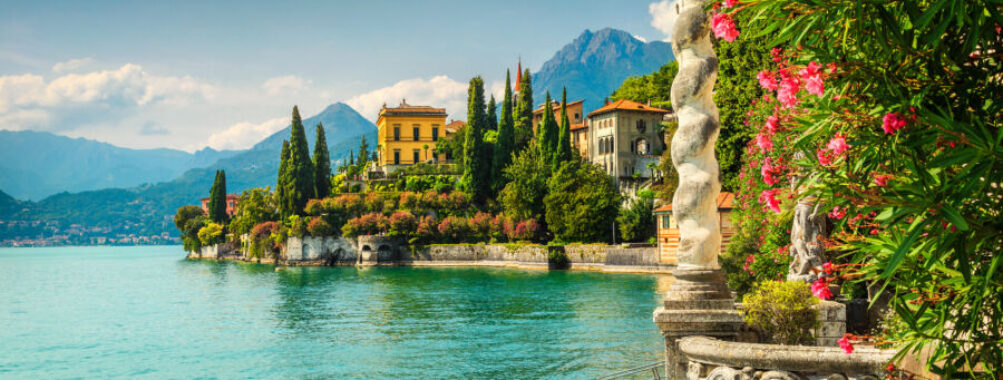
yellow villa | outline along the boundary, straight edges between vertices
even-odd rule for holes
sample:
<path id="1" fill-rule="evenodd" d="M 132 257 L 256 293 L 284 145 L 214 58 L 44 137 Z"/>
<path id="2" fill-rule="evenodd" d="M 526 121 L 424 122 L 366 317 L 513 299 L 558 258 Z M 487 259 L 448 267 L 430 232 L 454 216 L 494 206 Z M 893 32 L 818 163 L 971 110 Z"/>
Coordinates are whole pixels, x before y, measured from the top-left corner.
<path id="1" fill-rule="evenodd" d="M 445 135 L 445 128 L 447 115 L 444 108 L 436 108 L 428 106 L 416 106 L 407 104 L 403 99 L 398 107 L 387 107 L 385 103 L 380 111 L 377 123 L 378 129 L 378 163 L 387 169 L 394 170 L 406 165 L 429 161 L 433 158 L 436 142 Z"/>

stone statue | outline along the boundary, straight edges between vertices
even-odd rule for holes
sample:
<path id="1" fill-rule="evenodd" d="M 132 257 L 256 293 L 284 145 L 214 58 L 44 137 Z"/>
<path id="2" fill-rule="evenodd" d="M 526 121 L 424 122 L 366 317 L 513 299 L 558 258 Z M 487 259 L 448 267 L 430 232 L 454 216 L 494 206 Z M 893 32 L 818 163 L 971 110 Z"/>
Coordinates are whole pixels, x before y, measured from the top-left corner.
<path id="1" fill-rule="evenodd" d="M 825 248 L 822 238 L 827 237 L 825 215 L 820 210 L 820 205 L 812 198 L 806 198 L 799 201 L 795 207 L 793 223 L 791 229 L 791 245 L 789 251 L 791 257 L 787 277 L 787 281 L 802 281 L 810 283 L 818 279 L 825 257 Z"/>

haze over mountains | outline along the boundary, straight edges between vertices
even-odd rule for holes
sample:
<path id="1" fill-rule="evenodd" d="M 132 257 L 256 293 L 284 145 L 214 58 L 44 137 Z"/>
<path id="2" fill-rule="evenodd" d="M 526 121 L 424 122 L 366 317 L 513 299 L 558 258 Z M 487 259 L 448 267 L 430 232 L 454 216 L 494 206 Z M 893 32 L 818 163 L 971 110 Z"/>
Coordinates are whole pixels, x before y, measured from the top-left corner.
<path id="1" fill-rule="evenodd" d="M 176 233 L 170 219 L 176 209 L 182 205 L 195 203 L 208 193 L 216 169 L 226 169 L 228 191 L 234 194 L 253 187 L 275 186 L 282 140 L 287 139 L 290 132 L 287 126 L 248 149 L 235 151 L 216 151 L 208 149 L 193 153 L 167 149 L 141 150 L 127 149 L 85 139 L 73 139 L 41 132 L 18 132 L 0 131 L 0 166 L 0 198 L 6 206 L 0 208 L 0 220 L 27 219 L 54 221 L 62 225 L 77 224 L 112 228 L 127 221 L 137 226 L 141 233 Z M 673 59 L 670 45 L 664 42 L 644 42 L 623 31 L 608 28 L 593 32 L 587 30 L 561 49 L 534 74 L 534 99 L 538 105 L 544 101 L 544 91 L 550 91 L 554 98 L 559 98 L 562 85 L 568 87 L 569 100 L 585 99 L 586 111 L 600 107 L 601 102 L 629 76 L 648 74 Z M 314 143 L 314 128 L 319 121 L 324 124 L 332 162 L 347 158 L 349 150 L 357 150 L 362 134 L 366 135 L 372 150 L 376 147 L 376 126 L 345 103 L 334 103 L 318 114 L 304 120 L 311 149 Z M 4 196 L 4 192 L 18 199 L 40 201 L 15 201 Z"/>

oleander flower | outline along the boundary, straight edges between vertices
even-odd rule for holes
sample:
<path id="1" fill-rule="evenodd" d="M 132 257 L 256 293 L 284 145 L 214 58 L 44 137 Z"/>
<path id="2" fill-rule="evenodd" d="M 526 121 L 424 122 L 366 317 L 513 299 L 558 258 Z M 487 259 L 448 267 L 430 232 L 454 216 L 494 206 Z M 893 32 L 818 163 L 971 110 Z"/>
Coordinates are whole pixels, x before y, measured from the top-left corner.
<path id="1" fill-rule="evenodd" d="M 887 182 L 890 177 L 889 175 L 875 175 L 874 180 L 875 185 L 880 186 L 878 187 L 883 187 L 887 186 Z"/>
<path id="2" fill-rule="evenodd" d="M 836 134 L 829 142 L 827 146 L 828 149 L 833 152 L 836 156 L 840 156 L 844 152 L 850 148 L 850 146 L 846 144 L 845 137 L 840 134 Z"/>
<path id="3" fill-rule="evenodd" d="M 894 134 L 898 130 L 906 126 L 907 123 L 908 122 L 897 113 L 891 112 L 884 115 L 883 120 L 883 124 L 882 126 L 885 133 L 890 134 Z"/>
<path id="4" fill-rule="evenodd" d="M 756 137 L 755 141 L 761 152 L 762 153 L 769 152 L 773 150 L 773 142 L 770 137 L 762 133 L 758 133 Z"/>
<path id="5" fill-rule="evenodd" d="M 819 97 L 822 97 L 824 93 L 824 83 L 822 79 L 818 74 L 814 76 L 808 77 L 805 80 L 805 89 L 811 94 L 813 94 Z"/>
<path id="6" fill-rule="evenodd" d="M 842 338 L 838 340 L 838 343 L 841 348 L 846 354 L 850 354 L 853 352 L 854 348 L 852 344 L 849 339 L 850 334 L 846 334 Z"/>
<path id="7" fill-rule="evenodd" d="M 818 160 L 821 165 L 826 166 L 831 165 L 832 163 L 832 159 L 830 156 L 828 149 L 819 149 L 816 154 Z"/>
<path id="8" fill-rule="evenodd" d="M 832 266 L 833 266 L 831 262 L 825 262 L 822 266 L 825 273 L 830 274 L 832 273 Z"/>
<path id="9" fill-rule="evenodd" d="M 776 197 L 776 193 L 780 190 L 776 189 L 762 190 L 759 200 L 775 213 L 781 213 L 781 210 L 779 206 L 779 201 Z"/>
<path id="10" fill-rule="evenodd" d="M 775 114 L 768 117 L 765 124 L 766 129 L 769 134 L 775 134 L 778 129 L 780 120 L 778 116 Z"/>
<path id="11" fill-rule="evenodd" d="M 712 30 L 714 31 L 715 37 L 722 39 L 728 42 L 733 42 L 738 37 L 739 33 L 730 14 L 726 13 L 715 13 L 712 18 Z"/>
<path id="12" fill-rule="evenodd" d="M 737 5 L 738 1 L 736 0 L 724 0 L 722 4 L 723 8 L 731 8 Z"/>
<path id="13" fill-rule="evenodd" d="M 774 176 L 773 171 L 777 168 L 772 165 L 771 157 L 765 157 L 764 162 L 761 168 L 761 174 L 765 183 L 772 186 L 779 182 Z"/>
<path id="14" fill-rule="evenodd" d="M 800 88 L 800 84 L 797 79 L 792 76 L 786 75 L 782 75 L 779 85 L 777 96 L 778 101 L 787 108 L 792 108 L 798 105 L 800 101 L 796 95 Z"/>
<path id="15" fill-rule="evenodd" d="M 827 300 L 832 299 L 833 295 L 828 286 L 828 281 L 824 278 L 819 278 L 811 284 L 811 290 L 813 294 L 818 298 L 823 300 Z"/>
<path id="16" fill-rule="evenodd" d="M 757 73 L 757 78 L 761 87 L 768 90 L 777 90 L 778 88 L 777 81 L 774 73 L 768 70 L 764 70 Z"/>
<path id="17" fill-rule="evenodd" d="M 842 219 L 846 214 L 846 210 L 840 207 L 840 206 L 836 206 L 829 212 L 828 216 L 833 219 Z"/>

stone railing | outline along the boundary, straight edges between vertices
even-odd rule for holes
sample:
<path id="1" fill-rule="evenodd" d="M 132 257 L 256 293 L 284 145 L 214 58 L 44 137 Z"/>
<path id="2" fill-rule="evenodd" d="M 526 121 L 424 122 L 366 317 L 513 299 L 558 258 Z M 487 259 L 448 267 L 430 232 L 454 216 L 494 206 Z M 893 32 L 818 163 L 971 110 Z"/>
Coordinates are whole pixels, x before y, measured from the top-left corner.
<path id="1" fill-rule="evenodd" d="M 886 368 L 896 352 L 891 350 L 883 350 L 867 347 L 857 347 L 852 354 L 847 354 L 837 347 L 826 347 L 730 342 L 702 336 L 680 338 L 678 342 L 679 351 L 687 363 L 685 378 L 689 380 L 786 380 L 819 379 L 844 380 L 851 379 L 880 379 L 887 373 Z"/>

